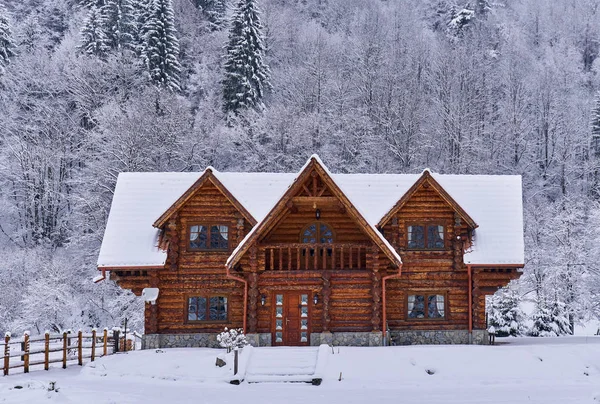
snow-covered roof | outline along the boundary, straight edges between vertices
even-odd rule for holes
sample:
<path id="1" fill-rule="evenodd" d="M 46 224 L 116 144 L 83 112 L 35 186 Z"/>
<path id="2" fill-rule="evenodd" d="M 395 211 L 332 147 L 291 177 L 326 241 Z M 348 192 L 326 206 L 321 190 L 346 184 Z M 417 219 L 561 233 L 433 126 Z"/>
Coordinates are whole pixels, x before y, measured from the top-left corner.
<path id="1" fill-rule="evenodd" d="M 203 173 L 123 173 L 119 175 L 98 262 L 98 267 L 147 267 L 164 266 L 167 254 L 158 248 L 159 230 L 151 226 L 182 194 L 198 180 Z M 474 244 L 471 250 L 464 255 L 465 264 L 523 265 L 524 258 L 522 188 L 520 176 L 456 175 L 447 175 L 432 173 L 433 177 L 458 204 L 468 213 L 479 226 L 475 231 Z M 421 174 L 331 174 L 332 178 L 368 223 L 374 226 L 379 222 L 421 176 Z M 281 173 L 235 173 L 219 172 L 213 169 L 213 174 L 247 210 L 260 223 L 296 178 L 297 174 Z"/>

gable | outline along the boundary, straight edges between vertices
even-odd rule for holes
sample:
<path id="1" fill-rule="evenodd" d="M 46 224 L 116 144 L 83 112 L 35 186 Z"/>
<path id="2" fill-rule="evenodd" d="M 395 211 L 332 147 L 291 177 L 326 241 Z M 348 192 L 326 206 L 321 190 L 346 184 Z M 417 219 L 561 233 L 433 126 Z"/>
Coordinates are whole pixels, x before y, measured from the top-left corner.
<path id="1" fill-rule="evenodd" d="M 328 210 L 333 207 L 344 211 L 362 230 L 371 242 L 375 243 L 396 267 L 402 263 L 398 254 L 376 229 L 363 216 L 334 181 L 330 173 L 317 156 L 312 156 L 302 169 L 288 189 L 265 218 L 249 233 L 232 254 L 227 262 L 228 267 L 236 265 L 252 244 L 263 239 L 269 235 L 285 217 L 295 212 L 306 211 L 303 205 L 307 204 L 314 209 L 315 215 L 320 203 Z"/>
<path id="2" fill-rule="evenodd" d="M 380 220 L 378 224 L 381 227 L 385 226 L 390 220 L 394 216 L 408 205 L 408 209 L 420 214 L 424 217 L 431 215 L 442 214 L 443 211 L 450 209 L 460 217 L 472 230 L 479 226 L 462 207 L 432 176 L 429 170 L 425 170 L 422 175 L 404 195 L 400 199 Z"/>

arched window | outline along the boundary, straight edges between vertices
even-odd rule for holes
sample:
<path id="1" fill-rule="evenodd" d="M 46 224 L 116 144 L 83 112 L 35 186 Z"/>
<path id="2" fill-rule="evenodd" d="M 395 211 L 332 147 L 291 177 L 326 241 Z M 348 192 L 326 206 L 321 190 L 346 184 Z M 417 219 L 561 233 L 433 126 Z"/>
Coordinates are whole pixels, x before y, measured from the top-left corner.
<path id="1" fill-rule="evenodd" d="M 306 226 L 302 231 L 300 235 L 300 242 L 303 243 L 315 244 L 318 243 L 323 244 L 327 243 L 330 244 L 334 242 L 334 234 L 331 228 L 327 224 L 319 222 L 315 222 Z"/>

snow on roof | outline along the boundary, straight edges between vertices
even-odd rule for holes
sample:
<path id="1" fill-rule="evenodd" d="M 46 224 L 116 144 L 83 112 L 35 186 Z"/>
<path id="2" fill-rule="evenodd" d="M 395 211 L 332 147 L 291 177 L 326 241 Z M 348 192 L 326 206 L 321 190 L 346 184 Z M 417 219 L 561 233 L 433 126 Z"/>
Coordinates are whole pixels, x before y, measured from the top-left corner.
<path id="1" fill-rule="evenodd" d="M 151 226 L 203 173 L 124 173 L 119 176 L 98 261 L 98 267 L 129 267 L 162 266 L 166 260 L 166 252 L 157 249 L 159 230 Z M 447 175 L 432 173 L 433 177 L 472 218 L 480 226 L 475 230 L 474 244 L 471 250 L 464 255 L 464 263 L 469 264 L 523 265 L 524 258 L 522 187 L 520 176 L 457 175 Z M 365 219 L 373 226 L 392 208 L 419 178 L 422 174 L 331 174 L 332 178 Z M 260 223 L 296 178 L 298 174 L 282 173 L 235 173 L 219 172 L 215 170 L 213 174 L 250 213 Z"/>

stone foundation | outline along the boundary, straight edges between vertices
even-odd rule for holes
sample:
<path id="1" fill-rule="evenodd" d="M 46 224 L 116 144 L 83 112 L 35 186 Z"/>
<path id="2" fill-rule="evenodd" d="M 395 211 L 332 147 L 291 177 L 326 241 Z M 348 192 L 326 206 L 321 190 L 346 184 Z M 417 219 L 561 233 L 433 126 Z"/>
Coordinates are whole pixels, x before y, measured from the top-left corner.
<path id="1" fill-rule="evenodd" d="M 381 346 L 383 341 L 382 338 L 382 332 L 343 332 L 333 333 L 327 332 L 325 333 L 311 333 L 310 340 L 311 346 L 317 346 L 323 344 L 338 346 Z"/>
<path id="2" fill-rule="evenodd" d="M 468 344 L 485 345 L 489 344 L 488 332 L 484 330 L 474 330 L 472 334 L 472 343 L 469 339 L 469 332 L 464 330 L 420 331 L 396 331 L 392 330 L 389 335 L 393 345 L 407 345 L 430 344 L 436 345 L 449 344 Z M 185 347 L 201 347 L 220 348 L 219 344 L 216 339 L 217 333 L 198 333 L 194 334 L 148 334 L 143 336 L 142 349 L 174 348 Z M 340 332 L 336 333 L 327 332 L 323 333 L 310 333 L 310 346 L 317 346 L 323 344 L 338 346 L 383 346 L 382 332 Z M 270 333 L 262 333 L 258 334 L 248 334 L 247 338 L 252 346 L 272 346 L 272 338 Z"/>
<path id="3" fill-rule="evenodd" d="M 216 338 L 217 334 L 215 333 L 196 333 L 192 334 L 148 334 L 144 335 L 142 343 L 142 349 L 174 348 L 187 347 L 200 347 L 221 348 Z"/>
<path id="4" fill-rule="evenodd" d="M 474 330 L 472 333 L 472 341 L 469 340 L 469 332 L 465 330 L 453 330 L 431 331 L 410 331 L 412 330 L 397 331 L 391 330 L 390 334 L 392 345 L 408 345 L 431 344 L 436 345 L 459 344 L 468 344 L 485 345 L 489 344 L 488 332 L 485 330 Z"/>
<path id="5" fill-rule="evenodd" d="M 256 334 L 247 334 L 246 336 L 248 341 L 252 346 L 257 347 L 271 346 L 272 344 L 272 337 L 270 333 L 260 333 Z"/>

